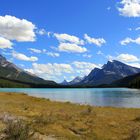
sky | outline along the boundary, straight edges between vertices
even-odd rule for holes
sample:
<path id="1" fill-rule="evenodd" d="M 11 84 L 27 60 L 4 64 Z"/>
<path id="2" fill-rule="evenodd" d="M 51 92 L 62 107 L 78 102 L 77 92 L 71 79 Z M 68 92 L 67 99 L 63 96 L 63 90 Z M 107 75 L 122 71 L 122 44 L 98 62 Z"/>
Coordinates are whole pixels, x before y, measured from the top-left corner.
<path id="1" fill-rule="evenodd" d="M 132 66 L 139 67 L 140 69 L 140 56 L 139 58 L 140 50 L 140 0 L 90 0 L 0 0 L 0 53 L 4 56 L 11 62 L 15 64 L 19 67 L 29 72 L 48 80 L 53 80 L 57 82 L 61 82 L 65 79 L 69 81 L 78 76 L 82 77 L 89 74 L 91 70 L 96 67 L 101 68 L 103 64 L 107 63 L 108 60 L 117 60 Z"/>

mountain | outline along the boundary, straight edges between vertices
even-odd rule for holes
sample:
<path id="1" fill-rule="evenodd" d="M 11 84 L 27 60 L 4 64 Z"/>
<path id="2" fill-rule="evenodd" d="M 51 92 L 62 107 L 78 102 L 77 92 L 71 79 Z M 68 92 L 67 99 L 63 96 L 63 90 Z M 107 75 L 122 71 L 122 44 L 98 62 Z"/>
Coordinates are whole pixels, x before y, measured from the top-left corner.
<path id="1" fill-rule="evenodd" d="M 0 78 L 0 87 L 4 87 L 13 88 L 26 88 L 24 87 L 29 88 L 34 86 L 30 84 L 29 84 L 19 81 L 17 81 L 5 78 L 1 77 Z"/>
<path id="2" fill-rule="evenodd" d="M 45 80 L 36 76 L 36 75 L 31 74 L 17 67 L 17 66 L 10 62 L 6 60 L 6 58 L 1 55 L 0 56 L 0 77 L 2 78 L 6 78 L 6 79 L 19 81 L 24 83 L 39 84 L 54 85 L 56 85 L 56 83 L 52 81 Z"/>
<path id="3" fill-rule="evenodd" d="M 72 81 L 69 82 L 65 80 L 61 83 L 59 84 L 62 85 L 74 85 L 82 81 L 85 77 L 80 77 L 79 76 L 75 77 Z"/>
<path id="4" fill-rule="evenodd" d="M 136 88 L 140 88 L 140 73 L 136 74 L 135 74 L 121 79 L 113 82 L 112 84 L 111 82 L 111 86 L 119 87 L 123 87 Z"/>
<path id="5" fill-rule="evenodd" d="M 65 80 L 61 83 L 59 84 L 61 85 L 69 85 L 69 82 Z"/>
<path id="6" fill-rule="evenodd" d="M 65 80 L 59 85 L 53 81 L 48 81 L 27 72 L 17 67 L 17 66 L 10 62 L 6 60 L 6 58 L 1 55 L 0 56 L 0 87 L 70 87 L 82 87 L 91 86 L 91 87 L 103 85 L 104 86 L 108 85 L 112 86 L 121 87 L 130 87 L 139 88 L 140 86 L 140 69 L 125 64 L 121 62 L 115 60 L 113 61 L 108 61 L 101 69 L 97 68 L 93 69 L 88 76 L 82 77 L 84 78 L 79 77 L 75 77 L 72 81 L 68 82 Z"/>
<path id="7" fill-rule="evenodd" d="M 79 76 L 75 77 L 71 82 L 70 80 L 69 85 L 74 85 L 82 81 L 85 77 L 80 77 Z"/>
<path id="8" fill-rule="evenodd" d="M 133 75 L 140 72 L 140 69 L 138 68 L 133 67 L 125 64 L 116 60 L 112 60 L 114 61 L 108 61 L 107 64 L 103 65 L 103 67 L 101 69 L 97 68 L 93 69 L 89 74 L 88 76 L 84 78 L 81 82 L 78 83 L 78 85 L 92 85 L 94 86 L 106 84 L 110 84 L 114 81 L 121 79 L 128 76 Z"/>

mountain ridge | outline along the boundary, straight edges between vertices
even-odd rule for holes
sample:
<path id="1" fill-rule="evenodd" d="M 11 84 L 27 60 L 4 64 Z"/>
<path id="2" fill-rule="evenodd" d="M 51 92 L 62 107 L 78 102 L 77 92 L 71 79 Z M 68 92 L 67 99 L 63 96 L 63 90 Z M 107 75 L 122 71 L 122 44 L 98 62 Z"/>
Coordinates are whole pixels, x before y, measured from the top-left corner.
<path id="1" fill-rule="evenodd" d="M 58 84 L 57 83 L 53 81 L 45 80 L 35 75 L 29 73 L 16 66 L 16 65 L 6 60 L 6 58 L 1 55 L 0 56 L 0 87 L 49 87 L 54 88 L 52 87 L 68 88 L 77 87 L 81 88 L 88 87 L 139 87 L 140 79 L 140 69 L 128 65 L 116 60 L 106 62 L 108 64 L 104 64 L 101 69 L 97 68 L 94 68 L 88 75 L 84 77 L 80 77 L 78 76 L 69 82 L 68 83 L 65 79 L 62 83 Z"/>
<path id="2" fill-rule="evenodd" d="M 108 61 L 107 64 L 104 64 L 101 69 L 97 68 L 93 69 L 89 74 L 88 76 L 83 79 L 80 83 L 77 84 L 79 85 L 92 85 L 96 86 L 104 84 L 111 84 L 112 82 L 123 78 L 140 72 L 140 69 L 138 68 L 133 67 L 116 60 L 112 60 L 114 61 Z"/>
<path id="3" fill-rule="evenodd" d="M 6 60 L 6 58 L 1 55 L 0 56 L 0 77 L 5 78 L 11 80 L 21 81 L 22 82 L 36 84 L 46 84 L 51 85 L 55 85 L 57 84 L 53 81 L 45 80 L 35 75 L 29 73 L 21 69 L 14 64 Z"/>
<path id="4" fill-rule="evenodd" d="M 65 80 L 61 83 L 59 84 L 62 85 L 74 85 L 78 83 L 84 79 L 84 77 L 76 76 L 78 77 L 76 77 L 72 80 L 69 82 L 68 81 L 64 79 Z"/>

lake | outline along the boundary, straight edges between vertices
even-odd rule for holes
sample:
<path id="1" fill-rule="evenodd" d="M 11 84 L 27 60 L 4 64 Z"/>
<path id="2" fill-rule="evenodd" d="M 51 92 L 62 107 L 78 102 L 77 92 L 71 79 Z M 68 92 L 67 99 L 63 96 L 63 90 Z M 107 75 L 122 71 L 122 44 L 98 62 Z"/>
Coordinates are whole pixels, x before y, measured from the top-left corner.
<path id="1" fill-rule="evenodd" d="M 73 89 L 67 88 L 62 89 L 56 88 L 37 88 L 39 89 L 31 88 L 0 88 L 0 92 L 14 92 L 27 93 L 27 94 L 32 96 L 48 98 L 51 100 L 60 101 L 64 101 L 64 102 L 68 101 L 73 103 L 86 104 L 97 106 L 104 106 L 121 107 L 125 107 L 140 108 L 140 90 L 136 89 L 120 88 L 86 88 L 82 89 L 78 88 L 71 88 Z"/>

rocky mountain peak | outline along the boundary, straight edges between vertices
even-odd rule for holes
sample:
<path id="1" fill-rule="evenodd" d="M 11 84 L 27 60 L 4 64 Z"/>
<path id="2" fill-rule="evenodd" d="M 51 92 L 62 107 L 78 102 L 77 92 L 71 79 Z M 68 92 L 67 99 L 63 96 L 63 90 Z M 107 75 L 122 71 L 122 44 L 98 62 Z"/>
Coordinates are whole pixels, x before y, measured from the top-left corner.
<path id="1" fill-rule="evenodd" d="M 0 64 L 4 64 L 2 63 L 7 62 L 6 58 L 1 55 L 0 56 Z"/>
<path id="2" fill-rule="evenodd" d="M 87 77 L 83 80 L 80 82 L 88 85 L 94 85 L 109 84 L 114 81 L 125 77 L 131 75 L 135 74 L 140 72 L 140 69 L 138 68 L 133 67 L 116 60 L 112 60 L 114 61 L 108 61 L 107 64 L 103 65 L 102 69 L 98 69 L 98 68 L 93 69 Z"/>

